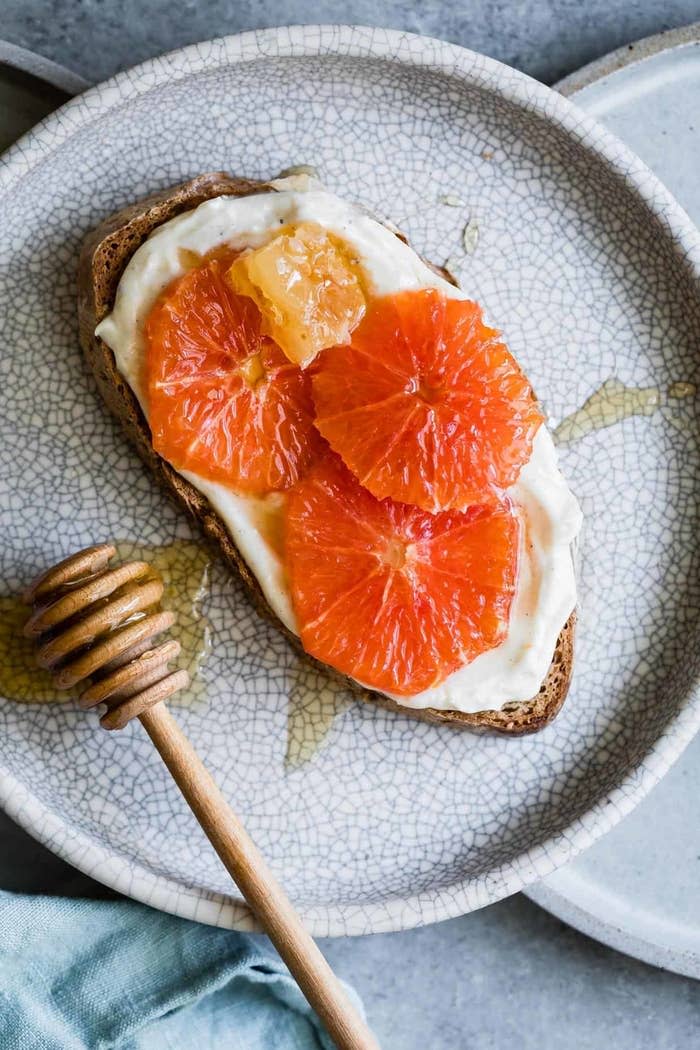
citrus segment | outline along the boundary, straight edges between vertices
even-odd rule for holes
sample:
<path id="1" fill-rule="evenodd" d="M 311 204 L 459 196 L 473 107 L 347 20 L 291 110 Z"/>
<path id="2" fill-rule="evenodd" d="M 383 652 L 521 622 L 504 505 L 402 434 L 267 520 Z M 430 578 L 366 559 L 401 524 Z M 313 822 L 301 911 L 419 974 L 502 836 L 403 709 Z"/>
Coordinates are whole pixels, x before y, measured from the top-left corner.
<path id="1" fill-rule="evenodd" d="M 224 482 L 246 493 L 285 489 L 296 482 L 322 442 L 312 425 L 312 407 L 308 377 L 288 361 L 278 346 L 262 333 L 260 314 L 252 299 L 234 294 L 224 276 L 232 259 L 214 259 L 174 281 L 151 311 L 146 323 L 146 373 L 150 422 L 155 450 L 178 469 L 187 469 L 211 480 Z"/>
<path id="2" fill-rule="evenodd" d="M 363 488 L 335 455 L 329 453 L 288 493 L 285 550 L 294 607 L 304 648 L 318 659 L 367 686 L 398 695 L 412 695 L 439 683 L 450 673 L 501 642 L 505 635 L 517 576 L 519 525 L 507 500 L 487 507 L 433 514 L 387 499 L 379 501 Z"/>
<path id="3" fill-rule="evenodd" d="M 533 438 L 543 419 L 528 381 L 496 331 L 485 325 L 480 307 L 473 302 L 449 299 L 434 289 L 403 292 L 376 300 L 346 346 L 330 348 L 320 355 L 311 368 L 317 428 L 365 487 L 379 498 L 389 497 L 432 511 L 459 509 L 489 499 L 514 482 L 531 453 Z"/>
<path id="4" fill-rule="evenodd" d="M 365 312 L 365 298 L 360 279 L 359 265 L 347 245 L 314 223 L 302 223 L 281 233 L 261 248 L 245 253 L 234 261 L 227 275 L 234 291 L 252 298 L 262 313 L 264 331 L 274 339 L 292 362 L 306 366 L 323 347 L 345 343 Z"/>

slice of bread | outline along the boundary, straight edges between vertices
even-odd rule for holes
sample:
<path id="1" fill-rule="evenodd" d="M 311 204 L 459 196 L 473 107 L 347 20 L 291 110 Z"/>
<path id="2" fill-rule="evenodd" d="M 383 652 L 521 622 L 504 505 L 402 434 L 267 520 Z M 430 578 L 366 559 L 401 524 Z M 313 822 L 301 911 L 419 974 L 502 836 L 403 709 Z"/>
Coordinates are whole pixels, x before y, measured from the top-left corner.
<path id="1" fill-rule="evenodd" d="M 226 562 L 242 576 L 259 610 L 273 620 L 300 649 L 300 640 L 282 625 L 268 604 L 257 581 L 240 554 L 225 525 L 205 498 L 153 450 L 149 427 L 131 388 L 118 371 L 112 351 L 95 333 L 96 326 L 112 310 L 120 277 L 135 251 L 155 228 L 183 211 L 190 210 L 206 200 L 221 195 L 243 196 L 275 188 L 271 185 L 212 172 L 150 197 L 110 216 L 86 238 L 79 263 L 78 292 L 80 342 L 106 404 L 122 425 L 156 478 L 180 501 L 214 542 Z M 513 734 L 531 733 L 547 725 L 559 711 L 568 691 L 572 671 L 575 617 L 573 613 L 559 635 L 552 663 L 536 697 L 506 704 L 500 709 L 467 714 L 456 710 L 411 709 L 351 682 L 353 688 L 363 699 L 393 710 L 438 723 Z"/>

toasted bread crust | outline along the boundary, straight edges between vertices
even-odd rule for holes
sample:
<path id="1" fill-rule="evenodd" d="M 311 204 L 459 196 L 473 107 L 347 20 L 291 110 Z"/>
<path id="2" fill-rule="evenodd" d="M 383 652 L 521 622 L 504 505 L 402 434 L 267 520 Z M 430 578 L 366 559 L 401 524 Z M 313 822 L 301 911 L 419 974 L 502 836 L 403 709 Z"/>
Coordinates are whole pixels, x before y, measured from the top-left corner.
<path id="1" fill-rule="evenodd" d="M 206 499 L 152 449 L 150 430 L 133 391 L 117 369 L 112 351 L 95 333 L 96 326 L 111 311 L 122 274 L 135 251 L 157 226 L 215 196 L 244 196 L 273 188 L 266 183 L 241 179 L 219 172 L 201 175 L 185 183 L 153 195 L 110 216 L 85 239 L 80 259 L 78 278 L 78 307 L 80 343 L 108 408 L 119 419 L 133 444 L 156 478 L 169 490 L 196 520 L 229 565 L 241 575 L 259 611 L 273 621 L 300 650 L 299 638 L 283 626 L 269 605 L 256 578 L 242 558 L 225 525 Z M 506 704 L 501 710 L 488 710 L 472 713 L 449 710 L 409 708 L 340 676 L 362 700 L 376 703 L 387 709 L 436 723 L 516 735 L 533 732 L 547 725 L 560 710 L 568 691 L 572 672 L 575 620 L 573 613 L 560 633 L 550 669 L 535 698 Z"/>

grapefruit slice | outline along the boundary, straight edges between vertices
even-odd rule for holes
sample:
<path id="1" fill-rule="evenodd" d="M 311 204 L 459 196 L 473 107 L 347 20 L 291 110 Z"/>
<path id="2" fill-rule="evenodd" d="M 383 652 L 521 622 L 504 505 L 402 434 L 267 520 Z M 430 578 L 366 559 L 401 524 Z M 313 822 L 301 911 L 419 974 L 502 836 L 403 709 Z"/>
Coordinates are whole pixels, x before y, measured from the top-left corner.
<path id="1" fill-rule="evenodd" d="M 412 695 L 439 683 L 454 670 L 500 643 L 505 635 L 517 578 L 519 523 L 506 499 L 490 506 L 432 514 L 388 499 L 378 500 L 359 484 L 338 457 L 329 452 L 287 496 L 285 552 L 293 603 L 304 648 L 315 657 L 369 687 L 399 695 Z"/>
<path id="2" fill-rule="evenodd" d="M 376 300 L 347 345 L 323 351 L 311 367 L 317 428 L 364 486 L 379 498 L 389 497 L 433 512 L 463 508 L 490 499 L 515 481 L 531 454 L 533 438 L 543 419 L 529 383 L 497 332 L 484 324 L 480 307 L 473 302 L 448 299 L 435 289 L 402 292 Z"/>
<path id="3" fill-rule="evenodd" d="M 262 492 L 285 489 L 297 481 L 322 442 L 314 428 L 309 378 L 287 359 L 279 347 L 261 331 L 261 313 L 250 298 L 235 294 L 224 277 L 230 258 L 215 258 L 183 275 L 172 284 L 150 312 L 145 329 L 147 347 L 146 370 L 150 422 L 155 450 L 177 468 L 192 471 L 207 479 L 224 482 L 243 492 Z"/>
<path id="4" fill-rule="evenodd" d="M 305 367 L 323 348 L 346 342 L 365 312 L 365 297 L 362 287 L 359 263 L 345 243 L 316 223 L 299 224 L 273 238 L 267 245 L 242 255 L 234 261 L 227 275 L 234 290 L 251 297 L 261 310 L 264 330 L 277 342 L 291 361 Z"/>

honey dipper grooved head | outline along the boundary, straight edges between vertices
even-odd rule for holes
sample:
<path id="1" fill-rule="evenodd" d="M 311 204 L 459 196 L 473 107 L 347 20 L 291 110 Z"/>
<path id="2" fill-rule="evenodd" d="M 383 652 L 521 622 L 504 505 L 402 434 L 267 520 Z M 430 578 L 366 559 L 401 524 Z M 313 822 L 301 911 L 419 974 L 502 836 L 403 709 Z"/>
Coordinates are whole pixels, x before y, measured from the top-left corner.
<path id="1" fill-rule="evenodd" d="M 82 683 L 79 704 L 86 709 L 103 703 L 108 711 L 100 720 L 105 729 L 119 729 L 149 708 L 165 700 L 190 683 L 186 670 L 170 671 L 169 664 L 180 652 L 180 644 L 172 640 L 153 645 L 155 638 L 171 627 L 175 619 L 174 614 L 159 608 L 164 586 L 161 577 L 145 561 L 137 561 L 110 568 L 109 563 L 116 553 L 114 544 L 100 544 L 73 554 L 39 576 L 24 592 L 24 601 L 34 608 L 22 632 L 37 643 L 37 662 L 52 672 L 55 684 L 63 690 Z"/>

